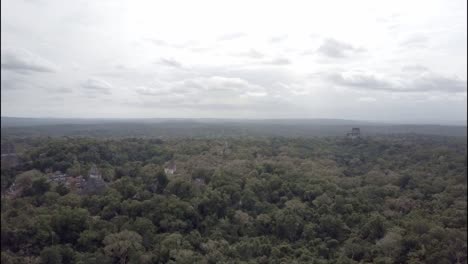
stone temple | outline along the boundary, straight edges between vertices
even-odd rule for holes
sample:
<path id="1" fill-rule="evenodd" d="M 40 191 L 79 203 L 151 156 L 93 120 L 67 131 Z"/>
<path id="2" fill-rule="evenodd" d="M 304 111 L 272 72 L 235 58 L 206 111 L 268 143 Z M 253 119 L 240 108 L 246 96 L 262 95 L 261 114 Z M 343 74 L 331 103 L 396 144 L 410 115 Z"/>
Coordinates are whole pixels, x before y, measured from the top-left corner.
<path id="1" fill-rule="evenodd" d="M 360 133 L 360 128 L 352 128 L 352 131 L 347 133 L 347 137 L 352 139 L 356 138 L 360 138 L 361 134 Z"/>

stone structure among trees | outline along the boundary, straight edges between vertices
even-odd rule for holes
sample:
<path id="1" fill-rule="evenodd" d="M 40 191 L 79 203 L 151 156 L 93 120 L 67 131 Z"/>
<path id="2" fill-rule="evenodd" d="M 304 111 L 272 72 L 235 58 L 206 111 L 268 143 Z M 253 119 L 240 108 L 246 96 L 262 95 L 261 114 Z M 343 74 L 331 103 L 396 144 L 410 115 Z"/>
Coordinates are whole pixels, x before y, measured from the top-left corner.
<path id="1" fill-rule="evenodd" d="M 100 193 L 105 190 L 107 186 L 103 179 L 102 178 L 101 173 L 100 173 L 95 165 L 93 165 L 90 170 L 88 175 L 88 179 L 81 184 L 81 192 L 79 193 L 86 194 L 95 194 Z"/>
<path id="2" fill-rule="evenodd" d="M 101 174 L 97 168 L 96 165 L 93 165 L 89 171 L 89 178 L 101 179 L 102 178 Z"/>
<path id="3" fill-rule="evenodd" d="M 176 165 L 174 161 L 172 159 L 171 161 L 167 163 L 166 168 L 165 166 L 164 171 L 165 173 L 171 175 L 169 174 L 174 174 L 177 168 L 176 169 Z"/>
<path id="4" fill-rule="evenodd" d="M 352 131 L 348 133 L 347 132 L 347 137 L 352 139 L 356 138 L 360 138 L 361 134 L 360 133 L 360 128 L 352 128 Z"/>

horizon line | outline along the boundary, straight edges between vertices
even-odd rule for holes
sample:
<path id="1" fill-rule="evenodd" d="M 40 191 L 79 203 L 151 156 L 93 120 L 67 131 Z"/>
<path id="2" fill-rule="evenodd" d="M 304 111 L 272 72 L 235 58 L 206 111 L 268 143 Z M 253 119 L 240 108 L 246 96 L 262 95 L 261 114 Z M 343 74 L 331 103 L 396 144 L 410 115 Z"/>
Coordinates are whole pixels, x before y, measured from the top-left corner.
<path id="1" fill-rule="evenodd" d="M 35 119 L 53 119 L 58 120 L 62 119 L 89 120 L 147 120 L 155 119 L 166 120 L 240 120 L 257 121 L 282 120 L 280 121 L 289 120 L 326 120 L 349 121 L 356 122 L 377 123 L 384 124 L 407 125 L 430 125 L 453 126 L 467 126 L 467 120 L 449 120 L 441 121 L 443 120 L 433 121 L 423 120 L 419 121 L 413 120 L 382 120 L 360 119 L 333 118 L 323 117 L 311 117 L 297 118 L 293 117 L 289 118 L 245 118 L 223 117 L 35 117 L 13 116 L 0 116 L 0 118 Z"/>

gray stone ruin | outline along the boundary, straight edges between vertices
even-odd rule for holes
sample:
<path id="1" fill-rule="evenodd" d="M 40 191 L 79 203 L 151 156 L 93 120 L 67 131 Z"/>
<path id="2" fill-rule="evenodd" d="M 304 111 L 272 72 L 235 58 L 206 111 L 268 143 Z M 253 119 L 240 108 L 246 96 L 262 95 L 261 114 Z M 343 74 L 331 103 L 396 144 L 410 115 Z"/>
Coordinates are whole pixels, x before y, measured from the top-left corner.
<path id="1" fill-rule="evenodd" d="M 101 178 L 101 174 L 100 173 L 95 165 L 94 165 L 90 168 L 89 173 L 89 178 L 94 178 L 99 179 Z"/>
<path id="2" fill-rule="evenodd" d="M 352 128 L 352 131 L 347 133 L 347 137 L 352 139 L 359 138 L 360 138 L 361 134 L 360 133 L 360 128 Z"/>
<path id="3" fill-rule="evenodd" d="M 165 173 L 169 175 L 171 175 L 175 173 L 177 169 L 176 165 L 174 160 L 171 160 L 171 161 L 167 163 L 164 169 Z"/>
<path id="4" fill-rule="evenodd" d="M 93 165 L 90 170 L 88 175 L 89 177 L 88 178 L 82 185 L 81 193 L 84 194 L 97 194 L 102 192 L 106 189 L 107 185 L 106 184 L 102 178 L 101 173 L 100 173 L 95 165 Z"/>

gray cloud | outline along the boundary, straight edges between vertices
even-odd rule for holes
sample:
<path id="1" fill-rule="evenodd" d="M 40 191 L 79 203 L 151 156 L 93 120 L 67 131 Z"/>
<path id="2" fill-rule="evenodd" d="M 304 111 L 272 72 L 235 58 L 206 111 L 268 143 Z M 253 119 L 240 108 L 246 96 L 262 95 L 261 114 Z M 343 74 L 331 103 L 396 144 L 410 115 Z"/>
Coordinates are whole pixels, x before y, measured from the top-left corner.
<path id="1" fill-rule="evenodd" d="M 191 5 L 189 12 L 184 12 L 184 20 L 190 21 L 190 28 L 172 13 L 180 8 L 177 3 L 168 2 L 162 6 L 158 3 L 143 4 L 132 1 L 101 1 L 71 2 L 64 6 L 57 1 L 49 1 L 33 6 L 18 0 L 4 0 L 1 5 L 7 9 L 2 14 L 2 110 L 11 115 L 92 116 L 204 116 L 237 116 L 260 117 L 269 114 L 244 114 L 243 109 L 259 107 L 288 117 L 317 116 L 364 119 L 378 115 L 383 118 L 402 118 L 410 109 L 415 117 L 437 116 L 441 119 L 466 119 L 466 14 L 464 1 L 444 1 L 424 3 L 425 8 L 419 9 L 402 2 L 391 5 L 371 4 L 375 12 L 367 13 L 368 3 L 348 5 L 349 11 L 341 15 L 348 23 L 346 29 L 335 27 L 336 16 L 323 16 L 323 10 L 333 10 L 333 4 L 319 3 L 308 9 L 310 4 L 291 5 L 285 2 L 267 10 L 262 5 L 242 4 L 234 9 L 225 5 L 215 5 L 216 25 L 210 26 L 210 21 L 197 18 L 214 13 L 201 5 Z M 120 104 L 125 101 L 144 102 L 155 107 L 167 105 L 168 111 L 163 107 L 157 111 Z M 25 56 L 16 54 L 5 57 L 5 47 L 22 47 L 30 52 Z M 55 108 L 51 106 L 53 96 L 62 96 L 67 103 Z M 283 111 L 283 105 L 289 103 L 303 107 L 305 111 Z M 284 12 L 282 19 L 278 21 L 277 11 L 293 10 L 307 10 L 307 12 Z M 111 85 L 85 81 L 90 77 L 108 81 Z M 352 74 L 344 72 L 356 67 L 365 72 Z M 238 11 L 249 10 L 239 21 Z M 312 56 L 302 56 L 301 51 L 313 51 Z M 367 101 L 366 107 L 358 107 L 357 101 Z M 378 38 L 371 36 L 362 32 L 378 32 Z M 307 72 L 321 72 L 309 79 Z M 265 13 L 260 24 L 256 14 Z M 395 10 L 402 14 L 398 17 L 391 17 Z M 418 64 L 434 69 L 432 73 Z M 360 49 L 360 45 L 369 49 L 368 53 Z M 106 98 L 114 100 L 112 104 L 105 103 Z M 205 113 L 201 115 L 195 109 L 204 109 Z M 170 58 L 165 61 L 159 64 L 159 58 Z M 375 23 L 375 18 L 386 18 Z M 414 64 L 399 69 L 407 63 Z M 177 106 L 190 108 L 191 112 Z M 232 109 L 230 113 L 221 110 Z"/>
<path id="2" fill-rule="evenodd" d="M 146 96 L 142 97 L 137 101 L 126 102 L 126 104 L 133 106 L 145 108 L 164 109 L 184 109 L 208 111 L 212 114 L 212 111 L 218 111 L 222 112 L 227 111 L 249 111 L 253 113 L 262 112 L 271 112 L 275 113 L 282 112 L 287 109 L 289 110 L 294 109 L 301 109 L 301 107 L 292 103 L 284 98 L 276 98 L 265 96 L 232 96 L 229 98 L 215 98 L 208 96 L 193 96 L 187 97 L 175 95 L 165 96 L 166 97 L 156 96 Z"/>
<path id="3" fill-rule="evenodd" d="M 65 98 L 62 96 L 52 95 L 54 96 L 50 96 L 47 98 L 51 99 L 52 102 L 57 103 L 63 103 L 63 102 Z"/>
<path id="4" fill-rule="evenodd" d="M 158 63 L 162 65 L 163 65 L 176 68 L 182 68 L 182 64 L 176 60 L 172 58 L 161 58 Z"/>
<path id="5" fill-rule="evenodd" d="M 388 31 L 392 32 L 396 32 L 399 28 L 403 26 L 401 22 L 401 14 L 395 13 L 392 14 L 384 17 L 378 17 L 376 20 L 376 22 L 383 25 Z"/>
<path id="6" fill-rule="evenodd" d="M 272 87 L 279 83 L 290 83 L 295 81 L 295 77 L 287 70 L 283 67 L 245 67 L 230 65 L 225 66 L 211 67 L 198 67 L 193 69 L 193 75 L 190 77 L 202 76 L 206 77 L 215 76 L 223 76 L 229 78 L 237 78 L 242 79 L 250 83 L 265 87 Z"/>
<path id="7" fill-rule="evenodd" d="M 111 93 L 112 85 L 107 82 L 103 80 L 92 78 L 91 78 L 81 84 L 81 88 L 82 86 L 88 93 L 93 94 L 93 97 L 96 93 L 105 94 L 109 94 Z"/>
<path id="8" fill-rule="evenodd" d="M 362 102 L 368 103 L 372 103 L 377 101 L 377 99 L 373 97 L 361 97 L 357 99 L 357 101 Z"/>
<path id="9" fill-rule="evenodd" d="M 270 38 L 269 41 L 271 43 L 279 43 L 287 39 L 289 37 L 286 35 L 278 35 L 280 36 L 275 36 Z"/>
<path id="10" fill-rule="evenodd" d="M 402 66 L 402 70 L 406 72 L 419 72 L 417 73 L 423 72 L 427 72 L 430 70 L 427 67 L 419 65 L 408 65 L 403 67 Z"/>
<path id="11" fill-rule="evenodd" d="M 115 69 L 120 70 L 127 70 L 128 69 L 125 65 L 119 64 L 115 66 Z"/>
<path id="12" fill-rule="evenodd" d="M 179 96 L 188 94 L 194 91 L 198 87 L 193 86 L 189 87 L 183 83 L 185 81 L 169 82 L 156 81 L 152 85 L 148 86 L 140 86 L 136 88 L 135 92 L 140 95 L 145 96 L 169 97 L 174 96 Z"/>
<path id="13" fill-rule="evenodd" d="M 57 68 L 54 64 L 26 50 L 20 49 L 9 48 L 5 48 L 1 50 L 1 66 L 2 70 L 7 70 L 16 72 L 20 73 L 41 72 L 55 72 Z"/>
<path id="14" fill-rule="evenodd" d="M 416 35 L 411 36 L 400 42 L 400 46 L 404 47 L 413 48 L 423 48 L 427 46 L 429 39 L 424 35 L 418 34 L 414 34 Z"/>
<path id="15" fill-rule="evenodd" d="M 257 50 L 253 49 L 250 49 L 249 51 L 238 53 L 232 54 L 236 56 L 246 57 L 254 59 L 260 59 L 264 57 L 265 57 L 265 55 Z"/>
<path id="16" fill-rule="evenodd" d="M 54 93 L 66 94 L 74 92 L 73 91 L 73 89 L 65 87 L 61 87 L 57 88 L 53 88 L 47 89 L 50 91 Z"/>
<path id="17" fill-rule="evenodd" d="M 450 78 L 438 75 L 428 72 L 427 72 L 418 76 L 411 77 L 407 76 L 396 77 L 394 80 L 390 80 L 375 76 L 375 75 L 366 73 L 338 74 L 332 74 L 328 76 L 328 80 L 337 85 L 355 89 L 364 90 L 399 92 L 403 93 L 408 92 L 430 92 L 457 93 L 466 92 L 467 86 L 466 80 L 461 80 L 457 78 Z"/>
<path id="18" fill-rule="evenodd" d="M 304 55 L 312 55 L 317 53 L 317 50 L 308 49 L 303 51 L 299 54 Z"/>
<path id="19" fill-rule="evenodd" d="M 311 33 L 310 35 L 309 33 L 309 37 L 312 39 L 316 39 L 320 37 L 320 34 L 315 33 Z"/>
<path id="20" fill-rule="evenodd" d="M 198 47 L 198 43 L 197 42 L 193 40 L 185 41 L 182 43 L 178 43 L 170 42 L 158 39 L 150 38 L 143 38 L 143 40 L 148 42 L 156 46 L 161 47 L 168 47 L 176 49 L 188 49 L 186 48 L 195 49 L 199 48 L 201 49 L 203 47 Z"/>
<path id="21" fill-rule="evenodd" d="M 26 83 L 23 81 L 16 79 L 3 79 L 3 75 L 1 81 L 1 89 L 2 91 L 11 90 L 19 90 L 24 89 L 28 87 Z"/>
<path id="22" fill-rule="evenodd" d="M 225 98 L 229 99 L 233 96 L 257 96 L 266 95 L 266 91 L 263 87 L 248 82 L 242 79 L 219 76 L 212 76 L 208 77 L 203 77 L 191 78 L 179 81 L 171 82 L 157 82 L 150 87 L 140 87 L 136 89 L 136 92 L 141 95 L 147 96 L 172 97 L 181 97 L 190 95 L 190 99 L 202 98 L 215 100 Z"/>
<path id="23" fill-rule="evenodd" d="M 141 87 L 137 87 L 135 91 L 136 93 L 145 96 L 161 96 L 170 95 L 171 93 L 171 91 L 166 89 L 161 89 L 151 88 L 144 86 L 139 86 Z"/>
<path id="24" fill-rule="evenodd" d="M 141 107 L 150 108 L 157 108 L 161 107 L 168 108 L 182 108 L 202 110 L 211 110 L 215 109 L 224 110 L 230 110 L 247 109 L 251 110 L 268 109 L 274 109 L 280 104 L 285 104 L 284 98 L 275 98 L 267 96 L 268 92 L 264 87 L 254 84 L 240 78 L 236 78 L 220 76 L 211 76 L 209 77 L 201 77 L 191 78 L 179 81 L 162 83 L 158 82 L 151 87 L 139 87 L 135 92 L 141 96 L 141 101 L 132 103 Z"/>
<path id="25" fill-rule="evenodd" d="M 46 87 L 43 82 L 39 83 L 38 83 L 25 77 L 24 75 L 12 74 L 10 73 L 12 72 L 5 72 L 2 68 L 1 81 L 1 90 L 4 91 L 27 91 L 33 93 L 35 92 L 33 91 L 39 91 L 42 89 L 46 89 Z"/>
<path id="26" fill-rule="evenodd" d="M 247 36 L 247 34 L 240 32 L 236 32 L 234 33 L 226 34 L 219 37 L 218 38 L 219 41 L 224 41 L 238 39 Z"/>
<path id="27" fill-rule="evenodd" d="M 169 45 L 166 41 L 158 39 L 149 38 L 145 38 L 143 39 L 157 46 L 169 46 Z"/>
<path id="28" fill-rule="evenodd" d="M 325 39 L 321 46 L 317 49 L 317 52 L 328 57 L 333 58 L 344 58 L 356 53 L 362 52 L 365 50 L 361 48 L 357 48 L 347 43 L 341 42 L 334 39 L 328 38 L 329 39 Z"/>
<path id="29" fill-rule="evenodd" d="M 191 51 L 195 53 L 199 53 L 211 51 L 214 48 L 212 47 L 192 47 L 194 48 L 190 48 L 190 52 Z"/>
<path id="30" fill-rule="evenodd" d="M 430 74 L 432 75 L 424 76 L 413 81 L 409 86 L 409 88 L 415 91 L 433 91 L 453 93 L 467 92 L 467 80 L 461 80 L 457 78 L 451 78 Z"/>
<path id="31" fill-rule="evenodd" d="M 289 59 L 285 58 L 278 58 L 268 61 L 263 62 L 263 64 L 274 65 L 278 65 L 278 66 L 291 64 L 291 61 Z"/>
<path id="32" fill-rule="evenodd" d="M 333 73 L 328 76 L 328 78 L 332 83 L 344 86 L 362 89 L 390 90 L 393 90 L 393 85 L 389 82 L 385 80 L 380 79 L 373 75 L 369 74 L 361 73 L 357 74 L 345 75 L 346 74 Z"/>

